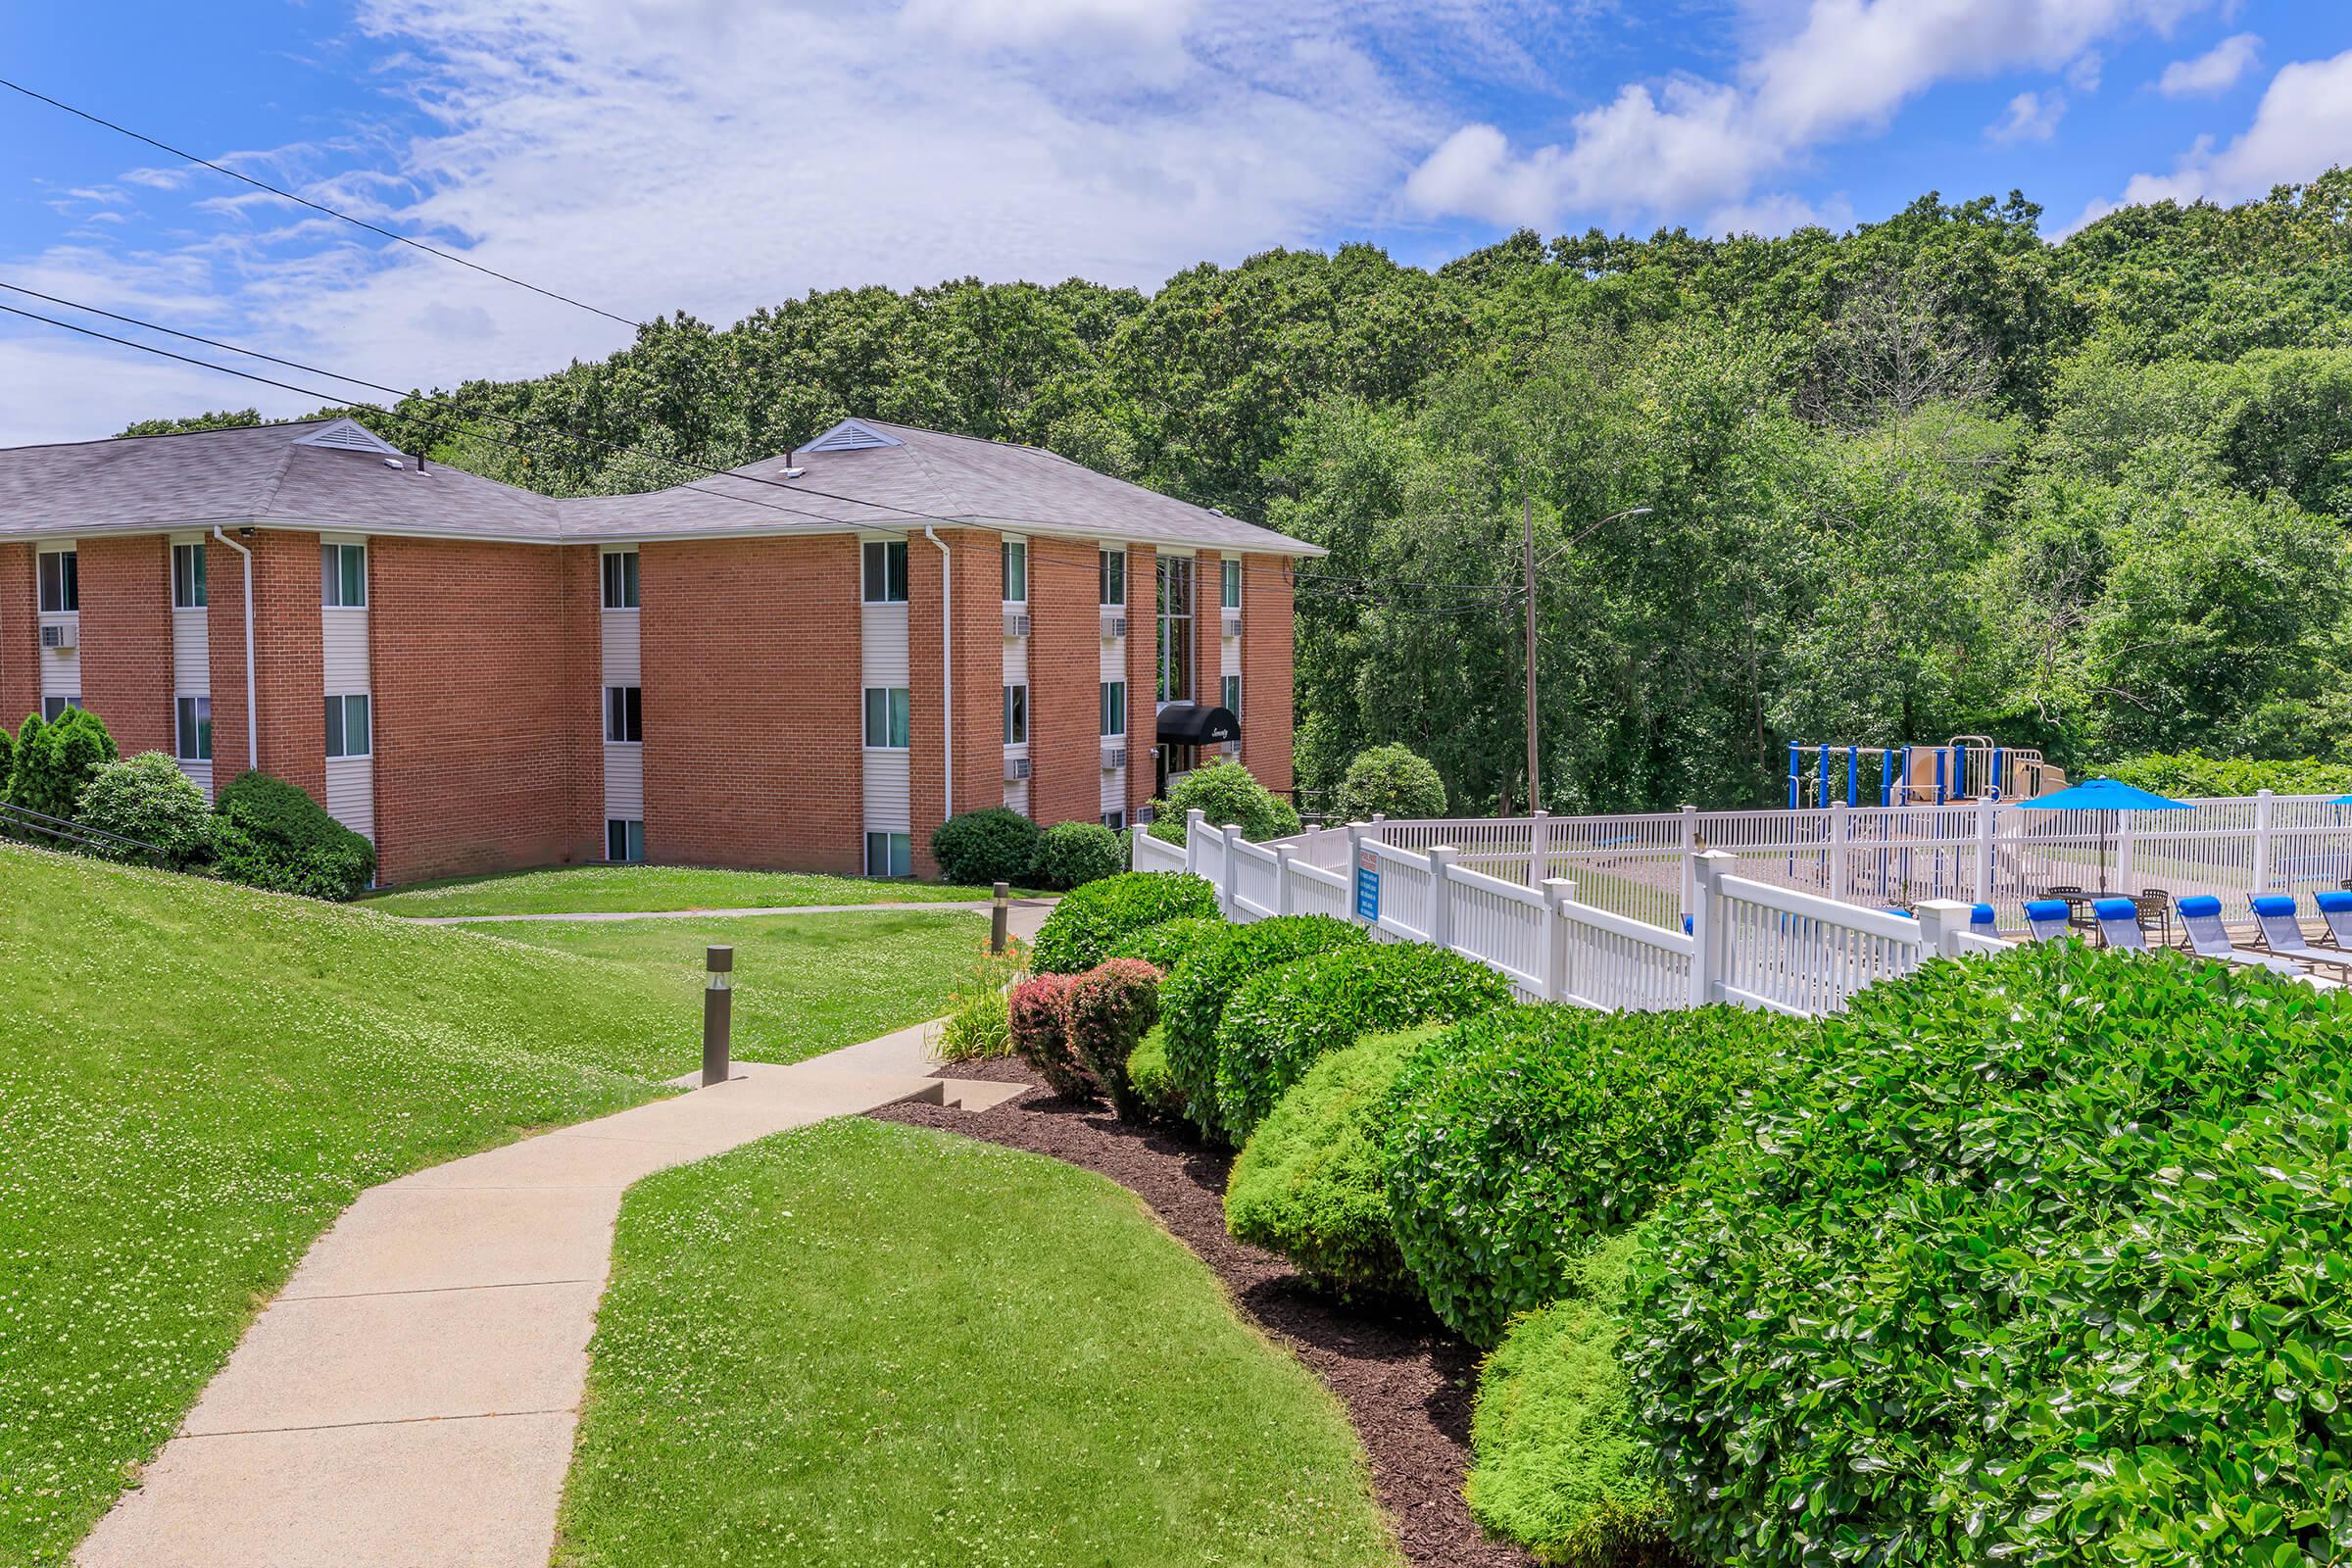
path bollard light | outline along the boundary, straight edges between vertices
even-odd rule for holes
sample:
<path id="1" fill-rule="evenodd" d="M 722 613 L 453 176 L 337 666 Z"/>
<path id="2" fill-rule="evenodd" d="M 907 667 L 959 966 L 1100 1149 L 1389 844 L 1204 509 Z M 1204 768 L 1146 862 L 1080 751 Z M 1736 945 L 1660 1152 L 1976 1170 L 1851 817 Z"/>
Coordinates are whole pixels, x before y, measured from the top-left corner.
<path id="1" fill-rule="evenodd" d="M 990 949 L 992 955 L 1003 955 L 1006 950 L 1008 927 L 1008 885 L 1001 880 L 993 883 Z"/>
<path id="2" fill-rule="evenodd" d="M 702 1083 L 706 1088 L 725 1081 L 729 1077 L 731 1039 L 731 978 L 733 952 L 731 945 L 707 947 L 707 979 L 705 1002 Z"/>

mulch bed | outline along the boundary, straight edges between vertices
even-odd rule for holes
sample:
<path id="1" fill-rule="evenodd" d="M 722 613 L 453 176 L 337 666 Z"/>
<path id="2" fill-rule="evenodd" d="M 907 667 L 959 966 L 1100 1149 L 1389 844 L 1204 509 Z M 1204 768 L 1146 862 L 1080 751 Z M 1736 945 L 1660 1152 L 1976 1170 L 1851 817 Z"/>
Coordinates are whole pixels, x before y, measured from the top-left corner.
<path id="1" fill-rule="evenodd" d="M 1016 1060 L 951 1065 L 941 1075 L 1029 1084 L 1031 1092 L 991 1110 L 978 1113 L 901 1102 L 869 1113 L 879 1118 L 935 1128 L 1057 1158 L 1102 1175 L 1132 1190 L 1218 1275 L 1243 1310 L 1320 1377 L 1348 1409 L 1368 1455 L 1375 1489 L 1411 1562 L 1433 1568 L 1524 1568 L 1533 1559 L 1481 1534 L 1461 1496 L 1478 1354 L 1421 1311 L 1348 1307 L 1311 1291 L 1286 1259 L 1235 1241 L 1224 1227 L 1222 1197 L 1231 1156 L 1161 1130 L 1121 1122 L 1103 1108 L 1074 1106 L 1051 1094 Z"/>

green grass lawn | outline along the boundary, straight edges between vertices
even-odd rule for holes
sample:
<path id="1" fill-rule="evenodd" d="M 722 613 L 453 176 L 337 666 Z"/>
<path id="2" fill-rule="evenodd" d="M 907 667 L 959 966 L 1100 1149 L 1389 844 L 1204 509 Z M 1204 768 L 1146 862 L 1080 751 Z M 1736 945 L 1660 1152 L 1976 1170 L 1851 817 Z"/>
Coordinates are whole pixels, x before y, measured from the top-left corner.
<path id="1" fill-rule="evenodd" d="M 989 889 L 908 881 L 691 867 L 596 863 L 417 884 L 379 894 L 366 902 L 382 912 L 416 916 L 457 916 L 522 913 L 640 912 L 909 902 L 966 902 L 988 899 Z"/>
<path id="2" fill-rule="evenodd" d="M 787 1063 L 944 1014 L 956 982 L 987 946 L 988 916 L 968 911 L 854 913 L 507 924 L 480 928 L 486 940 L 552 949 L 627 970 L 668 1001 L 666 1036 L 678 1051 L 699 1062 L 706 946 L 734 946 L 733 1053 L 741 1060 Z"/>
<path id="3" fill-rule="evenodd" d="M 1111 1182 L 1054 1161 L 932 1132 L 852 1118 L 773 1139 L 640 1183 L 622 1209 L 613 1275 L 591 1348 L 589 1396 L 563 1509 L 557 1561 L 579 1568 L 665 1568 L 679 1563 L 884 1568 L 915 1563 L 995 1568 L 1394 1565 L 1401 1561 L 1370 1492 L 1357 1441 L 1332 1396 L 1302 1368 L 1241 1323 L 1209 1271 Z"/>

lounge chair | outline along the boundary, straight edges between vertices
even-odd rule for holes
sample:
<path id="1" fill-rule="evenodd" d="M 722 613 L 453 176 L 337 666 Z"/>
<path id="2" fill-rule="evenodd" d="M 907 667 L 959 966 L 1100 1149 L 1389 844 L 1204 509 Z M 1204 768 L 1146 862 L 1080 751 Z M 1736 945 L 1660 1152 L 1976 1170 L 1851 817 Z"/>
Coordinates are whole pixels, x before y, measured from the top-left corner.
<path id="1" fill-rule="evenodd" d="M 1997 938 L 1997 920 L 1995 908 L 1989 904 L 1979 903 L 1972 906 L 1968 931 L 1973 935 L 1985 938 Z"/>
<path id="2" fill-rule="evenodd" d="M 2064 901 L 2055 899 L 2027 901 L 2024 907 L 2031 939 L 2037 941 L 2061 940 L 2069 935 L 2070 908 Z"/>
<path id="3" fill-rule="evenodd" d="M 2315 893 L 2315 900 L 2327 929 L 2327 935 L 2319 945 L 2332 948 L 2352 950 L 2352 891 L 2328 890 Z"/>
<path id="4" fill-rule="evenodd" d="M 2352 978 L 2352 953 L 2316 949 L 2305 941 L 2296 912 L 2294 899 L 2287 895 L 2255 896 L 2250 902 L 2265 947 L 2275 956 L 2334 972 L 2340 978 Z"/>
<path id="5" fill-rule="evenodd" d="M 2235 965 L 2261 967 L 2282 975 L 2302 977 L 2308 974 L 2304 966 L 2284 957 L 2238 949 L 2231 940 L 2222 919 L 2222 903 L 2217 896 L 2197 896 L 2179 900 L 2178 908 L 2180 919 L 2192 951 L 2198 956 Z"/>
<path id="6" fill-rule="evenodd" d="M 2091 907 L 2097 928 L 2108 947 L 2122 951 L 2145 953 L 2149 951 L 2138 917 L 2138 906 L 2132 899 L 2126 897 L 2098 899 Z"/>

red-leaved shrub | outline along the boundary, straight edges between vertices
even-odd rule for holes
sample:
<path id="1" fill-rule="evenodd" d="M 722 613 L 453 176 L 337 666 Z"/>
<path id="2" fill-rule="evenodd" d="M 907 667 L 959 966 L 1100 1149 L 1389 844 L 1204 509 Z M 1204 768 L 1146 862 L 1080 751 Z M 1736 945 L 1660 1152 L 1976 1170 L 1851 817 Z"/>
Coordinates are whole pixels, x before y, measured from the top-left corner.
<path id="1" fill-rule="evenodd" d="M 1071 980 L 1064 1004 L 1066 1037 L 1071 1054 L 1108 1097 L 1117 1114 L 1133 1119 L 1143 1111 L 1126 1073 L 1128 1056 L 1157 1019 L 1159 970 L 1147 961 L 1131 958 L 1112 959 Z"/>
<path id="2" fill-rule="evenodd" d="M 1102 1093 L 1070 1046 L 1066 1008 L 1067 997 L 1078 976 L 1049 974 L 1036 976 L 1015 987 L 1008 1002 L 1012 1051 L 1042 1075 L 1048 1086 L 1066 1099 L 1092 1102 Z"/>

